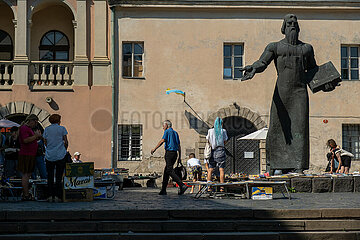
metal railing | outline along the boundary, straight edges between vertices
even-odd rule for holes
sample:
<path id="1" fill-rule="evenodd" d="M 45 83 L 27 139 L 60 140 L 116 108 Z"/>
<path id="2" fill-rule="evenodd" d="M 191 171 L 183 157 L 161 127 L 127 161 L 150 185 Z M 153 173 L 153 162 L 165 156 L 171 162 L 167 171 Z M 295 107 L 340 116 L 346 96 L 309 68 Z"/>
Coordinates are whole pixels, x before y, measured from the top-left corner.
<path id="1" fill-rule="evenodd" d="M 73 70 L 74 66 L 73 62 L 69 61 L 31 61 L 29 68 L 29 82 L 30 86 L 69 86 L 74 83 L 73 74 Z"/>
<path id="2" fill-rule="evenodd" d="M 7 85 L 13 85 L 14 81 L 14 76 L 13 72 L 14 68 L 12 61 L 0 61 L 0 86 Z"/>

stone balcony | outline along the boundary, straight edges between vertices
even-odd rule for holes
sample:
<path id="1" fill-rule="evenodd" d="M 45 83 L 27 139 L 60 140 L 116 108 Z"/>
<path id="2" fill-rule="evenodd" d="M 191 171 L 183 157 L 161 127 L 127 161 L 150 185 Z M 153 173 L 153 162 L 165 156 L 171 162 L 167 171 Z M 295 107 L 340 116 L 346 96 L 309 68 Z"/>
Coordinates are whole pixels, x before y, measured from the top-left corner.
<path id="1" fill-rule="evenodd" d="M 39 89 L 71 89 L 74 82 L 74 72 L 73 74 L 74 67 L 74 63 L 71 61 L 31 61 L 29 67 L 29 87 L 34 90 Z"/>
<path id="2" fill-rule="evenodd" d="M 14 66 L 12 62 L 13 61 L 0 61 L 0 88 L 5 89 L 11 89 L 11 87 L 14 83 L 14 73 L 13 75 Z"/>

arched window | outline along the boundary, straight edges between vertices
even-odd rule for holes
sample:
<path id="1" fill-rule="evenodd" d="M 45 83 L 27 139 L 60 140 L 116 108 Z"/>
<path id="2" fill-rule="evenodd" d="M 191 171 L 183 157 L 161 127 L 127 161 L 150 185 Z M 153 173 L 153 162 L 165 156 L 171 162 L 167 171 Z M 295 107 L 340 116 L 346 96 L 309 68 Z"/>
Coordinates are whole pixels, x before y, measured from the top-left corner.
<path id="1" fill-rule="evenodd" d="M 68 61 L 69 59 L 69 43 L 68 38 L 64 34 L 59 31 L 57 31 L 53 30 L 48 32 L 42 37 L 39 48 L 40 52 L 40 58 L 39 56 L 40 61 Z"/>
<path id="2" fill-rule="evenodd" d="M 8 34 L 4 31 L 0 30 L 0 60 L 11 61 L 13 58 L 13 45 L 12 40 L 9 34 Z"/>

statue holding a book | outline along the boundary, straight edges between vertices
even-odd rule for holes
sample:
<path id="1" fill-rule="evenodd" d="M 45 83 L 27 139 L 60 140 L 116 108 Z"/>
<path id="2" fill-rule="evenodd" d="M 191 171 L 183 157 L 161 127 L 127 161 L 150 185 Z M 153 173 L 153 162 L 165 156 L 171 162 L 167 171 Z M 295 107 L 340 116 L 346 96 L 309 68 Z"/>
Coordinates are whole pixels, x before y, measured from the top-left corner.
<path id="1" fill-rule="evenodd" d="M 259 60 L 250 65 L 243 68 L 244 74 L 242 80 L 247 80 L 253 78 L 256 73 L 263 72 L 272 61 L 274 61 L 278 76 L 274 92 L 271 108 L 269 129 L 266 141 L 266 147 L 267 169 L 271 173 L 275 170 L 292 171 L 301 172 L 309 168 L 309 100 L 307 90 L 307 84 L 313 92 L 321 91 L 329 91 L 334 90 L 340 80 L 340 76 L 330 61 L 322 66 L 317 66 L 314 56 L 314 51 L 311 45 L 300 41 L 298 38 L 300 30 L 298 23 L 297 18 L 294 14 L 289 14 L 285 16 L 281 31 L 286 36 L 282 40 L 268 44 Z"/>

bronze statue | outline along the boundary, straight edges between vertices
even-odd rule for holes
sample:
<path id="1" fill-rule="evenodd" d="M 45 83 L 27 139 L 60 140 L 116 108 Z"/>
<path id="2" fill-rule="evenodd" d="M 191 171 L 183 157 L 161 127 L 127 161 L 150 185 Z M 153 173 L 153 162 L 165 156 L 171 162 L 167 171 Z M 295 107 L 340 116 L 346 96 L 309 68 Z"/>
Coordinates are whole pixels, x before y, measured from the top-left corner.
<path id="1" fill-rule="evenodd" d="M 271 174 L 275 170 L 280 170 L 301 172 L 309 167 L 309 103 L 307 89 L 307 85 L 310 81 L 308 73 L 312 70 L 318 68 L 314 56 L 313 47 L 309 44 L 300 41 L 298 37 L 300 30 L 298 23 L 297 18 L 294 14 L 287 14 L 284 19 L 281 31 L 285 36 L 281 41 L 268 44 L 259 60 L 252 64 L 243 68 L 244 74 L 242 80 L 251 79 L 257 73 L 263 72 L 273 59 L 274 61 L 278 76 L 274 92 L 271 108 L 269 129 L 266 141 L 267 169 Z M 324 84 L 323 91 L 329 91 L 334 89 L 337 83 L 331 83 Z"/>

